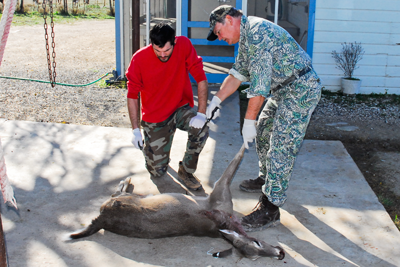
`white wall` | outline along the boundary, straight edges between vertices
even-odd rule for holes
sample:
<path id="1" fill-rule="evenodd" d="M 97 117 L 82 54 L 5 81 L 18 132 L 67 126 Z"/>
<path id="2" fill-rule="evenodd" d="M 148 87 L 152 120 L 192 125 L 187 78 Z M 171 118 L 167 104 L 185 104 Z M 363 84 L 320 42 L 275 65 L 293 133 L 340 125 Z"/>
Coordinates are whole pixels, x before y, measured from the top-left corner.
<path id="1" fill-rule="evenodd" d="M 360 92 L 364 94 L 379 93 L 400 94 L 400 45 L 396 44 L 400 42 L 400 0 L 316 0 L 316 13 L 313 56 L 313 64 L 322 81 L 323 84 L 327 90 L 336 91 L 340 90 L 340 80 L 343 74 L 337 67 L 331 55 L 332 50 L 340 51 L 342 42 L 361 42 L 365 52 L 363 59 L 359 63 L 359 67 L 355 72 L 354 76 L 363 80 Z"/>

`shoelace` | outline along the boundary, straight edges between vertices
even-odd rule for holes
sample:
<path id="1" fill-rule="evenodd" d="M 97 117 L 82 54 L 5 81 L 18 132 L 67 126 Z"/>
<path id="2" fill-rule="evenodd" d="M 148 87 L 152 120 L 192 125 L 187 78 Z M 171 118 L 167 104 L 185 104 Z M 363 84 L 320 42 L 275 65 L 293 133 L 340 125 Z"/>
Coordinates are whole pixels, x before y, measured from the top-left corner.
<path id="1" fill-rule="evenodd" d="M 189 173 L 188 172 L 188 177 L 191 181 L 192 182 L 196 184 L 197 183 L 198 183 L 197 179 L 195 178 L 193 174 Z"/>
<path id="2" fill-rule="evenodd" d="M 263 196 L 262 195 L 259 199 L 258 203 L 256 205 L 253 209 L 253 211 L 257 210 L 262 209 L 263 204 L 262 201 Z"/>

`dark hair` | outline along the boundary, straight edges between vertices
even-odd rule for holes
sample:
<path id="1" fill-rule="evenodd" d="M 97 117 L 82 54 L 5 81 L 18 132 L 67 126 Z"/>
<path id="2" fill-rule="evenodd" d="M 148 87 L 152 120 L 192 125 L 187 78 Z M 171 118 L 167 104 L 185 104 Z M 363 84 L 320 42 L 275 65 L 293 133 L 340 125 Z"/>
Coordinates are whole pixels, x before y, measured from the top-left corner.
<path id="1" fill-rule="evenodd" d="M 217 19 L 216 22 L 221 22 L 219 23 L 225 24 L 225 21 L 226 15 L 230 15 L 230 16 L 235 18 L 240 17 L 243 15 L 242 11 L 233 7 L 225 14 L 225 15 Z"/>
<path id="2" fill-rule="evenodd" d="M 150 31 L 150 42 L 155 45 L 160 46 L 158 47 L 163 48 L 168 41 L 172 45 L 174 45 L 175 39 L 175 30 L 168 24 L 164 22 L 163 22 L 156 24 Z"/>

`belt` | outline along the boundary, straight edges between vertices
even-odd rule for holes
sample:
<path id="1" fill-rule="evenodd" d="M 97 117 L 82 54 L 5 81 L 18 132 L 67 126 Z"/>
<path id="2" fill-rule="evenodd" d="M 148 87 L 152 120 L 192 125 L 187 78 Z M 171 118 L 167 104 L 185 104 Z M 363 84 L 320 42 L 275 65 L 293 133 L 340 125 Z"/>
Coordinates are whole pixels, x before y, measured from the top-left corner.
<path id="1" fill-rule="evenodd" d="M 276 90 L 280 89 L 295 81 L 298 78 L 304 75 L 313 69 L 311 68 L 313 67 L 307 66 L 299 72 L 297 76 L 295 75 L 290 76 L 289 78 L 282 83 L 278 85 L 275 89 Z"/>

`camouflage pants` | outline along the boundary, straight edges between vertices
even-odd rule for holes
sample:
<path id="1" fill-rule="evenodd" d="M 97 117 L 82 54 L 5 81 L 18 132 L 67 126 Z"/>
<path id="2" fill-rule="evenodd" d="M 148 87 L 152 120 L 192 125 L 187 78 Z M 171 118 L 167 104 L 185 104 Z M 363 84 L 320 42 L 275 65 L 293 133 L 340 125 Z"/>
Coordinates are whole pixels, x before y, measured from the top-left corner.
<path id="1" fill-rule="evenodd" d="M 267 196 L 270 202 L 277 206 L 282 206 L 285 202 L 287 198 L 286 193 L 295 160 L 305 135 L 307 127 L 313 112 L 319 101 L 321 93 L 321 86 L 316 73 L 312 70 L 285 87 L 273 93 L 273 97 L 268 100 L 260 114 L 257 124 L 256 148 L 259 159 L 259 176 L 265 179 L 265 184 L 262 188 L 263 193 Z"/>
<path id="2" fill-rule="evenodd" d="M 184 105 L 175 111 L 169 118 L 162 122 L 158 123 L 149 123 L 142 120 L 141 124 L 144 134 L 144 143 L 143 152 L 146 163 L 146 167 L 150 174 L 157 177 L 166 173 L 170 159 L 170 152 L 175 132 L 177 128 L 184 131 L 188 132 L 188 137 L 185 154 L 183 160 L 182 159 L 183 166 L 188 173 L 194 173 L 196 170 L 199 156 L 204 146 L 209 135 L 208 129 L 207 125 L 204 130 L 199 134 L 200 129 L 192 128 L 189 125 L 190 120 L 197 114 L 189 105 Z"/>

